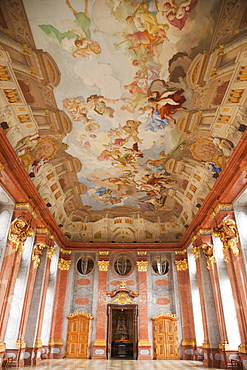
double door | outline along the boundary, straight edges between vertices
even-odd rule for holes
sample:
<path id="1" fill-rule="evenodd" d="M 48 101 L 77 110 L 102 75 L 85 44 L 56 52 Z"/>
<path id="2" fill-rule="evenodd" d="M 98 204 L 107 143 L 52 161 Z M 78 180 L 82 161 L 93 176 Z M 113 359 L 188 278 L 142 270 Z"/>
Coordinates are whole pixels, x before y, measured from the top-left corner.
<path id="1" fill-rule="evenodd" d="M 154 359 L 179 359 L 178 343 L 177 324 L 177 318 L 172 317 L 168 316 L 157 317 L 153 318 L 153 329 L 154 351 Z"/>
<path id="2" fill-rule="evenodd" d="M 89 347 L 91 322 L 92 318 L 86 315 L 82 315 L 68 316 L 68 327 L 67 336 L 66 351 L 65 358 L 89 358 L 90 354 Z"/>

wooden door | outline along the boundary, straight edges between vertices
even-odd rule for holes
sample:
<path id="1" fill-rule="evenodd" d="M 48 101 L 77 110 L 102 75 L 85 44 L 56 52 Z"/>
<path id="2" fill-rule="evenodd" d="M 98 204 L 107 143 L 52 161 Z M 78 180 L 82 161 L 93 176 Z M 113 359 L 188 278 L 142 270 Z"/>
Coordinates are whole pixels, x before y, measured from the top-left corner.
<path id="1" fill-rule="evenodd" d="M 179 359 L 178 347 L 177 326 L 177 318 L 173 317 L 175 315 L 169 316 L 163 316 L 156 315 L 153 319 L 153 331 L 154 353 L 154 359 Z"/>
<path id="2" fill-rule="evenodd" d="M 70 358 L 89 358 L 90 353 L 89 348 L 90 330 L 91 326 L 90 324 L 92 319 L 89 315 L 85 315 L 79 314 L 75 315 L 71 314 L 68 318 L 68 329 L 67 334 L 66 353 L 65 357 Z"/>

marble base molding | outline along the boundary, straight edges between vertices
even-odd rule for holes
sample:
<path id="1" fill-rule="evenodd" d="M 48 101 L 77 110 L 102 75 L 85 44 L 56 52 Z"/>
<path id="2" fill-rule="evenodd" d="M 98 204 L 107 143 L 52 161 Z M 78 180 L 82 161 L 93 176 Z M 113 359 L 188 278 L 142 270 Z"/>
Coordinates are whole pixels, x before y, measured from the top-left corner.
<path id="1" fill-rule="evenodd" d="M 139 340 L 138 345 L 138 355 L 137 360 L 150 360 L 152 359 L 151 350 L 151 345 L 149 340 Z"/>
<path id="2" fill-rule="evenodd" d="M 93 347 L 93 354 L 92 359 L 107 359 L 106 345 L 106 341 L 104 340 L 95 340 Z"/>

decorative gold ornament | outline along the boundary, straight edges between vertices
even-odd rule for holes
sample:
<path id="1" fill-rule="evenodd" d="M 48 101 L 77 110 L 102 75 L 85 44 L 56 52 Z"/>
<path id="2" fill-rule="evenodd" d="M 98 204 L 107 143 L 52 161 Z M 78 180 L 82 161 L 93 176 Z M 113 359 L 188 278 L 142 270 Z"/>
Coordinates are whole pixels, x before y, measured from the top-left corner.
<path id="1" fill-rule="evenodd" d="M 0 342 L 0 352 L 5 352 L 6 346 L 7 345 L 3 342 Z"/>
<path id="2" fill-rule="evenodd" d="M 120 281 L 119 285 L 121 286 L 119 287 L 126 287 L 126 280 L 121 280 L 123 281 Z"/>
<path id="3" fill-rule="evenodd" d="M 175 255 L 182 255 L 187 253 L 187 251 L 188 250 L 184 249 L 180 251 L 175 251 Z"/>
<path id="4" fill-rule="evenodd" d="M 205 348 L 210 348 L 211 347 L 210 344 L 209 340 L 204 340 L 202 344 L 202 347 Z"/>
<path id="5" fill-rule="evenodd" d="M 37 214 L 34 211 L 31 205 L 27 202 L 26 203 L 22 202 L 24 203 L 16 203 L 15 208 L 17 210 L 25 210 L 29 211 L 31 215 L 35 218 L 37 218 Z"/>
<path id="6" fill-rule="evenodd" d="M 87 310 L 80 311 L 76 310 L 74 310 L 74 312 L 69 314 L 68 318 L 73 317 L 79 315 L 85 316 L 91 319 L 93 319 L 93 318 L 92 314 L 88 313 Z"/>
<path id="7" fill-rule="evenodd" d="M 51 235 L 50 231 L 46 228 L 37 228 L 36 230 L 36 234 L 42 234 L 43 236 L 43 234 L 51 236 L 49 235 Z"/>
<path id="8" fill-rule="evenodd" d="M 174 314 L 169 310 L 165 313 L 162 311 L 158 311 L 158 314 L 156 314 L 152 317 L 154 318 L 157 318 L 165 316 L 167 317 L 176 318 L 176 314 Z"/>
<path id="9" fill-rule="evenodd" d="M 216 259 L 214 253 L 213 245 L 209 243 L 203 243 L 201 246 L 202 250 L 204 255 L 207 260 L 207 268 L 209 271 L 212 263 L 216 263 Z"/>
<path id="10" fill-rule="evenodd" d="M 60 248 L 60 251 L 62 254 L 69 255 L 71 254 L 71 250 L 66 250 L 62 248 Z"/>
<path id="11" fill-rule="evenodd" d="M 199 236 L 204 235 L 211 235 L 212 231 L 211 229 L 201 229 L 195 234 L 197 235 L 193 236 L 192 241 L 195 241 Z"/>
<path id="12" fill-rule="evenodd" d="M 193 247 L 192 249 L 192 253 L 195 259 L 199 258 L 199 247 Z"/>
<path id="13" fill-rule="evenodd" d="M 30 223 L 27 221 L 18 217 L 11 223 L 8 239 L 13 243 L 13 247 L 12 249 L 15 253 L 17 250 L 20 254 L 23 252 L 24 248 L 24 244 L 28 236 L 33 236 L 33 232 L 30 227 Z"/>
<path id="14" fill-rule="evenodd" d="M 50 339 L 48 344 L 51 346 L 56 345 L 63 345 L 63 339 Z"/>
<path id="15" fill-rule="evenodd" d="M 34 343 L 34 348 L 42 348 L 42 340 L 36 340 L 35 345 Z"/>
<path id="16" fill-rule="evenodd" d="M 230 219 L 229 219 L 227 215 L 222 221 L 222 225 L 214 231 L 214 236 L 219 237 L 223 244 L 223 249 L 224 259 L 226 263 L 227 263 L 229 259 L 228 258 L 226 254 L 227 249 L 231 248 L 234 255 L 235 256 L 239 255 L 239 250 L 237 245 L 239 241 L 239 236 L 236 224 L 234 220 Z"/>
<path id="17" fill-rule="evenodd" d="M 99 255 L 104 256 L 108 256 L 109 255 L 109 251 L 101 251 L 100 250 Z"/>
<path id="18" fill-rule="evenodd" d="M 247 354 L 247 344 L 245 343 L 241 343 L 239 347 L 238 348 L 240 353 L 242 353 Z"/>
<path id="19" fill-rule="evenodd" d="M 109 261 L 98 261 L 99 272 L 100 271 L 108 271 Z"/>
<path id="20" fill-rule="evenodd" d="M 219 344 L 219 349 L 229 349 L 230 348 L 228 342 L 226 341 L 220 341 Z"/>
<path id="21" fill-rule="evenodd" d="M 138 343 L 138 347 L 150 347 L 151 345 L 149 340 L 139 340 Z"/>
<path id="22" fill-rule="evenodd" d="M 58 263 L 58 268 L 61 270 L 69 270 L 71 264 L 71 260 L 64 260 L 63 258 L 59 258 Z"/>
<path id="23" fill-rule="evenodd" d="M 218 204 L 210 216 L 210 218 L 214 218 L 217 214 L 218 212 L 223 210 L 226 211 L 232 211 L 233 209 L 233 208 L 232 204 Z"/>
<path id="24" fill-rule="evenodd" d="M 137 251 L 137 255 L 140 256 L 146 256 L 147 255 L 147 251 Z"/>
<path id="25" fill-rule="evenodd" d="M 219 45 L 218 53 L 217 56 L 222 56 L 226 54 L 224 50 L 225 48 L 225 44 L 220 44 L 222 45 Z"/>
<path id="26" fill-rule="evenodd" d="M 147 270 L 148 265 L 148 261 L 138 261 L 136 262 L 137 266 L 138 272 L 146 272 Z"/>
<path id="27" fill-rule="evenodd" d="M 28 49 L 28 45 L 26 44 L 22 44 L 22 49 L 23 47 L 22 54 L 25 55 L 30 56 L 29 50 Z"/>
<path id="28" fill-rule="evenodd" d="M 49 245 L 47 254 L 48 258 L 52 259 L 54 255 L 55 251 L 55 247 L 54 246 L 50 246 Z"/>
<path id="29" fill-rule="evenodd" d="M 17 340 L 16 343 L 15 347 L 18 348 L 23 349 L 21 348 L 26 348 L 26 344 L 25 340 Z"/>
<path id="30" fill-rule="evenodd" d="M 135 303 L 130 297 L 129 298 L 125 292 L 121 292 L 109 303 L 124 304 L 133 304 Z"/>
<path id="31" fill-rule="evenodd" d="M 177 271 L 184 271 L 188 269 L 188 261 L 187 259 L 183 259 L 185 260 L 175 261 L 176 268 L 177 266 Z"/>
<path id="32" fill-rule="evenodd" d="M 34 268 L 37 268 L 40 263 L 40 259 L 39 257 L 42 253 L 43 250 L 46 246 L 46 244 L 39 242 L 35 244 L 33 248 L 32 257 L 33 262 L 34 260 Z"/>
<path id="33" fill-rule="evenodd" d="M 4 166 L 1 162 L 0 164 L 0 170 L 1 172 L 4 168 Z"/>
<path id="34" fill-rule="evenodd" d="M 106 340 L 104 340 L 96 339 L 94 342 L 94 346 L 106 346 Z"/>
<path id="35" fill-rule="evenodd" d="M 217 76 L 217 70 L 218 70 L 215 66 L 212 70 L 211 76 L 209 77 L 213 77 L 212 78 Z"/>
<path id="36" fill-rule="evenodd" d="M 182 341 L 182 345 L 185 346 L 196 346 L 196 340 L 194 339 L 183 339 Z"/>

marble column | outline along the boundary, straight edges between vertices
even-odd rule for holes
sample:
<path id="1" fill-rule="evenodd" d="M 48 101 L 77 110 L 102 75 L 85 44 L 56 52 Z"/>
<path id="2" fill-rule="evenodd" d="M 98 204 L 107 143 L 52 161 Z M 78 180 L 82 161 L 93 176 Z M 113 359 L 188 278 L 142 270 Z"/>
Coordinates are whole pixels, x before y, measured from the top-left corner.
<path id="1" fill-rule="evenodd" d="M 13 220 L 11 224 L 9 233 L 8 240 L 3 261 L 0 276 L 0 343 L 2 343 L 4 336 L 10 309 L 11 302 L 11 298 L 13 295 L 14 288 L 20 264 L 21 255 L 24 248 L 24 244 L 28 236 L 32 236 L 33 232 L 30 227 L 31 218 L 32 218 L 31 214 L 27 211 L 21 210 L 15 210 L 13 216 Z"/>
<path id="2" fill-rule="evenodd" d="M 64 318 L 66 295 L 66 291 L 67 287 L 69 270 L 71 263 L 70 257 L 71 251 L 67 250 L 61 250 L 60 256 L 58 262 L 58 269 L 56 283 L 56 287 L 54 301 L 53 311 L 51 323 L 50 337 L 49 344 L 49 358 L 54 359 L 61 359 L 63 356 L 63 351 L 64 345 L 62 337 L 64 322 Z"/>
<path id="3" fill-rule="evenodd" d="M 49 233 L 47 229 L 37 229 L 38 233 L 36 234 L 35 243 L 33 249 L 32 259 L 34 263 L 34 268 L 37 268 L 36 276 L 33 288 L 30 307 L 27 322 L 24 338 L 26 345 L 26 350 L 24 354 L 24 365 L 37 365 L 41 360 L 41 351 L 42 343 L 37 339 L 40 334 L 42 323 L 44 305 L 48 281 L 50 265 L 50 258 L 48 258 L 48 248 L 52 243 L 48 235 Z"/>
<path id="4" fill-rule="evenodd" d="M 193 253 L 196 259 L 196 264 L 198 283 L 202 315 L 204 337 L 204 341 L 202 346 L 204 354 L 203 364 L 208 367 L 219 367 L 220 363 L 220 356 L 218 347 L 220 340 L 219 328 L 218 325 L 212 287 L 210 278 L 209 277 L 209 273 L 206 266 L 206 261 L 203 254 L 202 250 L 200 247 L 203 242 L 204 238 L 212 237 L 209 235 L 205 235 L 202 237 L 200 237 L 193 242 Z"/>
<path id="5" fill-rule="evenodd" d="M 92 359 L 107 359 L 106 336 L 107 314 L 106 288 L 107 286 L 107 274 L 108 270 L 109 262 L 106 258 L 106 256 L 100 256 L 98 263 L 99 272 L 98 277 L 98 304 L 96 322 L 96 338 L 93 345 L 93 354 Z"/>
<path id="6" fill-rule="evenodd" d="M 196 343 L 194 326 L 193 311 L 191 291 L 190 284 L 190 279 L 189 275 L 188 266 L 187 254 L 185 253 L 182 257 L 182 259 L 180 255 L 176 255 L 176 259 L 175 263 L 177 268 L 177 273 L 179 294 L 180 300 L 182 332 L 182 359 L 187 360 L 196 360 Z"/>
<path id="7" fill-rule="evenodd" d="M 149 321 L 148 312 L 148 303 L 147 288 L 148 290 L 147 283 L 147 274 L 148 262 L 146 256 L 138 256 L 137 259 L 138 280 L 139 300 L 139 329 L 138 352 L 138 360 L 148 360 L 152 359 L 151 352 L 151 346 L 149 338 L 148 327 L 148 319 Z"/>
<path id="8" fill-rule="evenodd" d="M 207 263 L 207 268 L 209 271 L 212 289 L 216 311 L 217 320 L 219 329 L 220 340 L 219 345 L 220 363 L 214 353 L 213 362 L 213 366 L 223 368 L 227 368 L 227 355 L 225 350 L 229 348 L 225 319 L 223 305 L 221 294 L 220 285 L 217 267 L 216 263 L 216 259 L 212 242 L 212 235 L 205 235 L 200 237 L 198 241 L 202 250 Z M 219 351 L 217 349 L 216 353 Z M 211 351 L 215 352 L 214 350 Z"/>
<path id="9" fill-rule="evenodd" d="M 246 271 L 243 259 L 243 255 L 241 246 L 239 242 L 239 234 L 237 228 L 233 211 L 228 211 L 227 213 L 222 211 L 217 213 L 215 218 L 218 226 L 214 229 L 214 235 L 222 240 L 224 259 L 226 263 L 230 281 L 232 288 L 238 322 L 239 326 L 241 341 L 239 347 L 239 351 L 242 358 L 247 362 L 247 292 L 246 288 L 247 284 L 247 280 Z"/>

